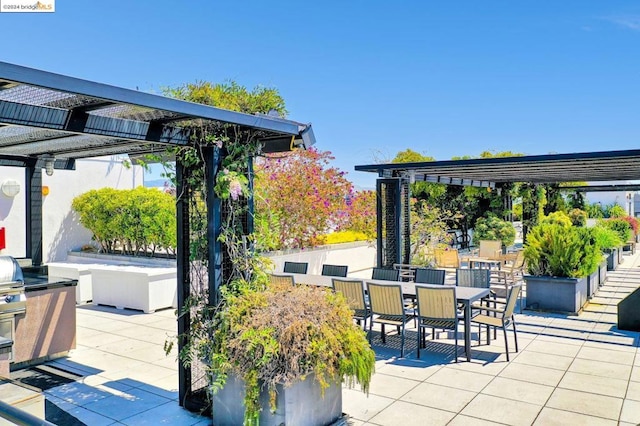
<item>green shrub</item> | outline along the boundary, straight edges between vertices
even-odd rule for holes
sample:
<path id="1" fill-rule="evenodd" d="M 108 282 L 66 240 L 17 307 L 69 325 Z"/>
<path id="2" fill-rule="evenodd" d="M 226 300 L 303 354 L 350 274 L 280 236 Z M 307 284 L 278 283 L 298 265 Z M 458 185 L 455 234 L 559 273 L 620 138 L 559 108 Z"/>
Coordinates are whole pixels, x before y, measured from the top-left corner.
<path id="1" fill-rule="evenodd" d="M 360 241 L 365 241 L 368 239 L 366 234 L 362 232 L 354 231 L 340 231 L 325 235 L 324 244 L 334 244 L 351 242 Z"/>
<path id="2" fill-rule="evenodd" d="M 612 229 L 607 227 L 601 226 L 595 226 L 591 228 L 595 238 L 598 244 L 601 249 L 612 249 L 618 247 L 620 247 L 623 243 L 620 238 L 619 234 Z"/>
<path id="3" fill-rule="evenodd" d="M 575 208 L 569 211 L 568 215 L 574 227 L 575 226 L 580 226 L 578 227 L 586 226 L 587 220 L 587 213 L 583 210 Z"/>
<path id="4" fill-rule="evenodd" d="M 605 216 L 605 209 L 601 204 L 597 203 L 593 203 L 585 206 L 585 209 L 589 218 L 599 219 L 600 218 L 604 218 Z"/>
<path id="5" fill-rule="evenodd" d="M 613 218 L 605 220 L 598 222 L 602 225 L 617 232 L 623 244 L 631 239 L 632 235 L 632 229 L 630 223 L 623 219 L 619 218 Z"/>
<path id="6" fill-rule="evenodd" d="M 571 227 L 573 224 L 571 218 L 565 213 L 561 211 L 557 211 L 551 213 L 543 218 L 540 222 L 542 224 L 557 224 L 566 227 Z"/>
<path id="7" fill-rule="evenodd" d="M 613 204 L 606 207 L 606 217 L 613 218 L 621 218 L 627 215 L 627 213 L 625 209 L 621 206 L 617 204 Z"/>
<path id="8" fill-rule="evenodd" d="M 210 322 L 212 339 L 202 341 L 197 358 L 211 360 L 211 377 L 217 378 L 212 387 L 215 392 L 223 386 L 228 374 L 233 373 L 245 380 L 245 424 L 254 424 L 260 413 L 259 395 L 262 385 L 269 391 L 272 411 L 277 407 L 276 384 L 287 386 L 313 373 L 323 390 L 332 383 L 346 383 L 350 386 L 357 381 L 366 392 L 375 367 L 375 356 L 362 329 L 351 321 L 353 313 L 342 294 L 334 293 L 330 289 L 307 286 L 280 286 L 271 284 L 265 291 L 247 290 L 235 295 L 227 294 L 223 310 L 218 312 L 217 321 Z"/>
<path id="9" fill-rule="evenodd" d="M 522 221 L 523 205 L 522 203 L 516 203 L 518 204 L 513 204 L 512 212 L 514 221 Z"/>
<path id="10" fill-rule="evenodd" d="M 504 246 L 514 245 L 516 233 L 515 229 L 511 223 L 503 220 L 495 216 L 491 216 L 487 218 L 479 218 L 475 224 L 473 238 L 475 243 L 482 240 L 501 240 Z"/>
<path id="11" fill-rule="evenodd" d="M 72 203 L 72 208 L 79 214 L 80 223 L 93 233 L 93 239 L 99 243 L 102 251 L 107 252 L 113 252 L 119 250 L 126 254 L 153 254 L 157 251 L 163 249 L 170 253 L 174 253 L 176 245 L 176 220 L 175 199 L 170 195 L 156 189 L 139 187 L 131 190 L 117 190 L 110 188 L 89 191 L 75 198 Z"/>
<path id="12" fill-rule="evenodd" d="M 591 274 L 597 269 L 601 259 L 600 247 L 591 228 L 566 227 L 558 224 L 542 224 L 533 228 L 527 236 L 527 242 L 525 246 L 524 254 L 529 274 L 535 275 L 581 278 Z"/>

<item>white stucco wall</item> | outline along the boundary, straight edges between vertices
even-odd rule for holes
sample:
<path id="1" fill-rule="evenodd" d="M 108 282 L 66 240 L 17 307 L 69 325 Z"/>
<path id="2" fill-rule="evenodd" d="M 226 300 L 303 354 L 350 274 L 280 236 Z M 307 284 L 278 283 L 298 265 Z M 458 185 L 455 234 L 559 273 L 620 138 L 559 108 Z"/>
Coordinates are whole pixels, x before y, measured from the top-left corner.
<path id="1" fill-rule="evenodd" d="M 354 243 L 337 244 L 302 250 L 292 250 L 289 252 L 277 252 L 265 253 L 265 256 L 269 257 L 274 264 L 274 271 L 281 272 L 283 269 L 285 261 L 304 262 L 308 263 L 308 274 L 321 274 L 323 264 L 348 265 L 348 276 L 354 278 L 371 278 L 372 269 L 376 264 L 376 258 L 377 254 L 375 244 L 366 242 L 356 242 Z"/>
<path id="2" fill-rule="evenodd" d="M 25 169 L 16 167 L 0 167 L 0 185 L 10 179 L 17 181 L 20 186 L 20 192 L 14 197 L 8 197 L 0 191 L 0 227 L 5 227 L 6 237 L 6 249 L 0 250 L 0 254 L 8 254 L 17 257 L 24 257 L 26 249 L 26 243 L 25 234 L 26 222 L 25 218 L 26 214 L 25 191 Z"/>
<path id="3" fill-rule="evenodd" d="M 59 261 L 66 259 L 67 252 L 90 242 L 91 233 L 79 224 L 77 216 L 70 208 L 73 198 L 89 190 L 110 187 L 121 189 L 129 189 L 143 185 L 143 169 L 137 165 L 126 169 L 122 164 L 122 157 L 114 156 L 76 161 L 76 171 L 55 170 L 53 176 L 48 176 L 43 172 L 43 186 L 49 186 L 49 194 L 43 197 L 43 262 Z M 0 167 L 0 185 L 8 178 L 17 180 L 21 186 L 21 192 L 12 200 L 0 192 L 0 226 L 6 227 L 7 247 L 0 254 L 7 254 L 16 257 L 24 257 L 26 252 L 25 195 L 25 170 L 21 168 L 7 167 Z"/>
<path id="4" fill-rule="evenodd" d="M 603 192 L 589 192 L 585 193 L 587 201 L 590 203 L 599 203 L 604 206 L 613 204 L 617 204 L 624 208 L 630 216 L 634 216 L 636 213 L 636 209 L 632 200 L 635 193 L 627 191 L 605 191 Z M 639 181 L 606 181 L 602 182 L 589 182 L 588 185 L 603 185 L 638 184 Z"/>

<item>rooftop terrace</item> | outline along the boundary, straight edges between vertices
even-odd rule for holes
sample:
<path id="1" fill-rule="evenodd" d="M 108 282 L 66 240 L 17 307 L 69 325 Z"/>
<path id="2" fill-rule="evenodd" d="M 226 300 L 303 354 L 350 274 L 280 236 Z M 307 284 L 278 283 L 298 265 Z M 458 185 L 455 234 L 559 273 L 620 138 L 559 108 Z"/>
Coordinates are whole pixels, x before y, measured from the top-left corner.
<path id="1" fill-rule="evenodd" d="M 378 359 L 369 396 L 356 389 L 344 389 L 343 411 L 348 414 L 352 425 L 401 425 L 562 424 L 640 424 L 640 357 L 638 351 L 640 333 L 621 331 L 616 328 L 616 303 L 640 285 L 640 253 L 633 255 L 625 255 L 625 260 L 616 271 L 610 271 L 606 283 L 579 317 L 526 311 L 516 315 L 520 352 L 506 362 L 501 335 L 491 346 L 473 344 L 472 362 L 453 363 L 453 341 L 443 334 L 438 340 L 428 340 L 426 349 L 417 360 L 415 353 L 415 329 L 409 329 L 407 356 L 399 360 L 393 334 L 383 348 L 376 336 L 373 343 Z M 184 411 L 177 403 L 177 366 L 175 355 L 165 356 L 163 346 L 166 336 L 175 334 L 176 322 L 172 309 L 145 315 L 135 311 L 88 305 L 77 307 L 77 348 L 66 358 L 51 362 L 47 366 L 76 374 L 69 383 L 45 390 L 46 400 L 82 422 L 91 425 L 138 424 L 206 425 L 212 423 L 209 419 Z"/>

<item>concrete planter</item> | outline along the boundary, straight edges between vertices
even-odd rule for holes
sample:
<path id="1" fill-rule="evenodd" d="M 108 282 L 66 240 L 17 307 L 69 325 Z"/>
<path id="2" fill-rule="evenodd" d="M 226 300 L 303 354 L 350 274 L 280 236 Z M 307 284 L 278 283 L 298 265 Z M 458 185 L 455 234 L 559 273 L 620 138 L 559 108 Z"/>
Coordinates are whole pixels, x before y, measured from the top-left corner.
<path id="1" fill-rule="evenodd" d="M 332 384 L 327 388 L 322 396 L 320 386 L 313 375 L 309 375 L 305 380 L 294 383 L 291 387 L 277 386 L 277 399 L 276 412 L 272 414 L 269 405 L 269 394 L 266 389 L 261 391 L 260 400 L 262 410 L 260 415 L 259 424 L 263 426 L 296 425 L 303 426 L 321 426 L 333 424 L 342 417 L 342 389 L 340 383 Z M 223 389 L 212 396 L 213 403 L 212 410 L 213 424 L 217 426 L 233 426 L 243 424 L 245 408 L 244 401 L 245 390 L 244 381 L 236 376 L 230 374 Z"/>
<path id="2" fill-rule="evenodd" d="M 78 279 L 78 285 L 76 289 L 76 303 L 81 304 L 92 300 L 93 303 L 140 310 L 147 313 L 160 309 L 172 307 L 177 307 L 177 272 L 175 259 L 153 258 L 82 252 L 69 252 L 66 262 L 49 263 L 49 277 L 62 277 Z"/>
<path id="3" fill-rule="evenodd" d="M 172 268 L 155 268 L 135 266 L 102 265 L 104 266 L 90 266 L 89 270 L 92 278 L 93 304 L 111 305 L 121 309 L 127 308 L 141 310 L 146 313 L 151 313 L 159 309 L 177 307 L 177 291 L 176 270 Z"/>
<path id="4" fill-rule="evenodd" d="M 587 298 L 590 299 L 594 296 L 599 286 L 599 281 L 600 273 L 599 268 L 587 277 Z"/>
<path id="5" fill-rule="evenodd" d="M 92 301 L 93 297 L 91 275 L 89 269 L 89 264 L 53 262 L 48 264 L 48 275 L 50 280 L 69 279 L 74 279 L 78 281 L 76 288 L 76 304 L 83 304 Z"/>
<path id="6" fill-rule="evenodd" d="M 578 278 L 572 278 L 525 275 L 527 294 L 527 308 L 532 309 L 577 314 L 581 311 L 587 300 L 588 288 L 588 277 Z"/>
<path id="7" fill-rule="evenodd" d="M 613 248 L 615 249 L 606 249 L 607 255 L 607 270 L 612 271 L 616 269 L 618 264 L 617 260 L 618 256 L 617 253 L 617 249 Z"/>
<path id="8" fill-rule="evenodd" d="M 617 251 L 617 259 L 618 265 L 622 263 L 624 259 L 623 258 L 623 247 L 621 246 L 616 249 Z"/>
<path id="9" fill-rule="evenodd" d="M 600 263 L 599 268 L 599 286 L 603 286 L 607 278 L 607 257 L 603 257 L 603 261 Z"/>

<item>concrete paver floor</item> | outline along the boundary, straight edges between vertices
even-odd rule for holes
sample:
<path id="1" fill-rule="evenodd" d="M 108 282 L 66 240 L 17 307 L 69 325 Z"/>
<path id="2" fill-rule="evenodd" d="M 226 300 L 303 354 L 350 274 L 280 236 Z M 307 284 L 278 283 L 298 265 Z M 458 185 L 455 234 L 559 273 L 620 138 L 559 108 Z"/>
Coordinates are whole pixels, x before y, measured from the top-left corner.
<path id="1" fill-rule="evenodd" d="M 607 281 L 581 315 L 573 316 L 527 311 L 517 315 L 519 353 L 514 353 L 514 335 L 509 331 L 510 363 L 506 360 L 501 332 L 488 346 L 483 332 L 483 343 L 478 345 L 475 327 L 471 362 L 465 362 L 462 356 L 454 363 L 452 336 L 441 332 L 436 340 L 428 340 L 420 359 L 416 358 L 416 329 L 407 330 L 406 358 L 399 358 L 399 338 L 391 333 L 385 346 L 380 345 L 379 333 L 374 333 L 373 345 L 377 355 L 376 370 L 368 397 L 356 388 L 343 390 L 343 411 L 348 414 L 352 425 L 466 425 L 501 424 L 524 425 L 609 425 L 640 424 L 640 357 L 638 351 L 640 333 L 617 330 L 616 303 L 640 285 L 640 251 L 634 255 L 626 255 L 618 270 L 609 272 Z M 175 354 L 165 356 L 163 348 L 166 337 L 175 335 L 176 325 L 174 310 L 166 310 L 150 314 L 99 306 L 77 307 L 77 347 L 68 357 L 48 363 L 52 366 L 83 376 L 77 381 L 45 391 L 46 399 L 88 425 L 139 424 L 210 425 L 210 420 L 181 409 L 177 402 L 177 363 Z"/>

